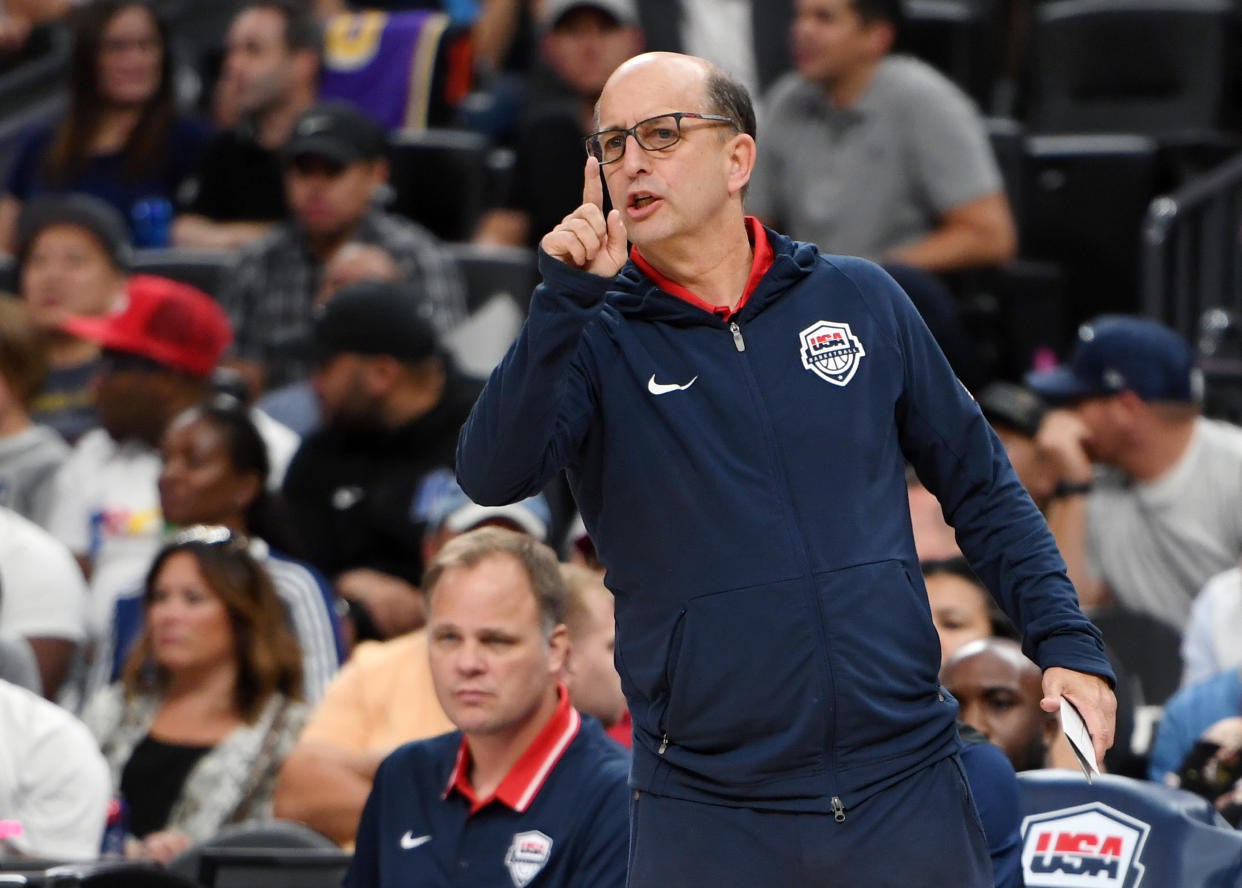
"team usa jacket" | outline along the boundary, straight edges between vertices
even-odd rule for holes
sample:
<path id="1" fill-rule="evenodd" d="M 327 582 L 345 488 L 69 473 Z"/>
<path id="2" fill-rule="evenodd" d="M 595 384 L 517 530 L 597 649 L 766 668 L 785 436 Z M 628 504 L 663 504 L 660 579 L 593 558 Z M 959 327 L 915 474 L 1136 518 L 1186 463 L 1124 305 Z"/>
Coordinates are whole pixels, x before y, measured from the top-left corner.
<path id="1" fill-rule="evenodd" d="M 854 804 L 956 750 L 955 702 L 938 684 L 940 651 L 913 543 L 905 480 L 906 461 L 939 500 L 969 562 L 1023 634 L 1023 649 L 1040 667 L 1063 666 L 1113 679 L 1097 629 L 1082 615 L 1052 535 L 1014 473 L 1000 444 L 903 291 L 879 267 L 860 259 L 821 255 L 816 248 L 752 226 L 752 236 L 769 239 L 774 261 L 735 314 L 726 318 L 663 290 L 631 260 L 610 280 L 539 255 L 541 276 L 523 329 L 481 394 L 459 439 L 457 468 L 462 489 L 478 503 L 508 503 L 536 493 L 563 466 L 616 598 L 617 662 L 635 726 L 631 783 L 640 790 L 686 799 L 771 809 L 844 813 Z"/>

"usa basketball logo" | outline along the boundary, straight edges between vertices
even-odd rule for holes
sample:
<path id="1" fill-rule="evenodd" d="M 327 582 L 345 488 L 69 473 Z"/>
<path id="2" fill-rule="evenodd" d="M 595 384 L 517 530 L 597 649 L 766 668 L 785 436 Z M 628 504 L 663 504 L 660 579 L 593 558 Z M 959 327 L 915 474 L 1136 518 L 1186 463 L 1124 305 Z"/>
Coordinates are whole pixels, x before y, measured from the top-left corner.
<path id="1" fill-rule="evenodd" d="M 1021 826 L 1023 841 L 1022 861 L 1027 888 L 1091 888 L 1096 885 L 1111 888 L 1139 888 L 1145 870 L 1141 858 L 1150 827 L 1145 823 L 1099 802 L 1025 817 Z"/>
<path id="2" fill-rule="evenodd" d="M 553 841 L 550 837 L 538 830 L 533 830 L 515 834 L 505 857 L 505 863 L 516 888 L 524 888 L 529 884 L 548 862 Z"/>
<path id="3" fill-rule="evenodd" d="M 839 323 L 820 320 L 799 333 L 801 345 L 801 357 L 804 367 L 828 382 L 843 387 L 851 381 L 862 358 L 866 353 L 861 342 L 852 332 L 848 323 Z"/>

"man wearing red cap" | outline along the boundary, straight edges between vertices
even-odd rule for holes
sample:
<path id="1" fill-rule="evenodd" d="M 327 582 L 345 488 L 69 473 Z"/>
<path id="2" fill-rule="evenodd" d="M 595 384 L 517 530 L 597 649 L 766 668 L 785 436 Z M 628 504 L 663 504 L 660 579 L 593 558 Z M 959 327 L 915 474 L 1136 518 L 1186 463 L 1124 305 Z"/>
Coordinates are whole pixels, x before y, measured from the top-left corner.
<path id="1" fill-rule="evenodd" d="M 99 317 L 69 316 L 61 323 L 66 332 L 101 345 L 104 368 L 96 385 L 101 428 L 89 432 L 79 441 L 55 480 L 47 528 L 75 553 L 91 580 L 88 632 L 93 638 L 107 631 L 112 602 L 119 589 L 145 570 L 160 543 L 163 526 L 157 484 L 161 461 L 157 446 L 171 418 L 210 394 L 210 376 L 233 335 L 225 314 L 210 296 L 191 286 L 151 275 L 135 275 L 129 279 L 122 309 Z M 278 484 L 298 442 L 296 434 L 258 413 L 254 418 L 268 445 L 274 470 L 270 483 Z"/>

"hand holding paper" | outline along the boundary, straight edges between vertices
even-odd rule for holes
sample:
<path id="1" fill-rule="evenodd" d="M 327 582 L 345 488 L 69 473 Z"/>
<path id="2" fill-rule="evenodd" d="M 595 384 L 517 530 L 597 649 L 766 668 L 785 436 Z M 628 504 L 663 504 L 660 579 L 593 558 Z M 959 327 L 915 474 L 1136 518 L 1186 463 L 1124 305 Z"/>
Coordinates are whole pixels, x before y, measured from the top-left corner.
<path id="1" fill-rule="evenodd" d="M 1063 712 L 1062 703 L 1066 699 L 1080 717 L 1090 738 L 1084 742 L 1094 753 L 1092 760 L 1098 765 L 1113 742 L 1116 705 L 1115 696 L 1105 681 L 1098 676 L 1061 667 L 1049 667 L 1043 674 L 1043 698 L 1040 704 L 1045 712 Z M 1065 729 L 1069 726 L 1063 715 L 1062 724 Z"/>

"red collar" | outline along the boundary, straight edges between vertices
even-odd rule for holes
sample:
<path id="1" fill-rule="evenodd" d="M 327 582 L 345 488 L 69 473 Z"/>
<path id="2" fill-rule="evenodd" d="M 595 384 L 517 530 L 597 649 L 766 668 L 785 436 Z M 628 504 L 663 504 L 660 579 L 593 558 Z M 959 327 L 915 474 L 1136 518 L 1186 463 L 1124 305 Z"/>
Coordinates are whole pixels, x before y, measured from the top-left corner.
<path id="1" fill-rule="evenodd" d="M 632 722 L 631 715 L 628 708 L 623 714 L 619 720 L 605 729 L 605 733 L 610 737 L 627 748 L 631 748 L 632 744 Z"/>
<path id="2" fill-rule="evenodd" d="M 446 798 L 455 789 L 470 802 L 471 815 L 495 799 L 518 812 L 524 812 L 534 799 L 550 772 L 579 730 L 581 719 L 577 711 L 571 707 L 566 687 L 558 682 L 557 687 L 558 701 L 556 709 L 545 725 L 511 768 L 492 795 L 481 799 L 476 796 L 468 777 L 469 751 L 466 738 L 462 737 L 455 763 L 442 797 Z"/>
<path id="3" fill-rule="evenodd" d="M 741 297 L 734 307 L 712 305 L 681 285 L 661 275 L 642 257 L 637 247 L 632 248 L 630 259 L 663 290 L 696 306 L 726 319 L 742 309 L 753 290 L 772 264 L 774 256 L 764 228 L 754 216 L 746 216 L 744 220 L 749 240 L 754 248 L 752 266 Z"/>

